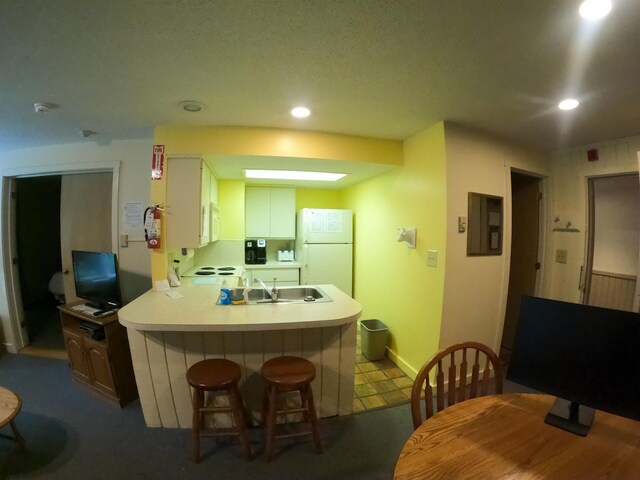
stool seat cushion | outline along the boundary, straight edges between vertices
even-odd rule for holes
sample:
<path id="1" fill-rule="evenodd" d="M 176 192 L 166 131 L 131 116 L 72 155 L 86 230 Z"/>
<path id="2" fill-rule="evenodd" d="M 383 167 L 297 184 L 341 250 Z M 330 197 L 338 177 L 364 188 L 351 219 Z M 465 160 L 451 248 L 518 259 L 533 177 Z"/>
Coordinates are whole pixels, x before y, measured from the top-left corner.
<path id="1" fill-rule="evenodd" d="M 241 377 L 241 370 L 238 364 L 229 360 L 223 359 L 205 359 L 194 364 L 187 370 L 187 381 L 193 388 L 205 390 L 212 390 L 225 389 L 234 384 L 237 384 Z"/>
<path id="2" fill-rule="evenodd" d="M 310 383 L 316 377 L 316 370 L 314 365 L 309 361 L 301 357 L 287 356 L 280 356 L 267 361 L 263 365 L 261 371 L 262 376 L 268 382 L 286 388 L 294 387 Z"/>

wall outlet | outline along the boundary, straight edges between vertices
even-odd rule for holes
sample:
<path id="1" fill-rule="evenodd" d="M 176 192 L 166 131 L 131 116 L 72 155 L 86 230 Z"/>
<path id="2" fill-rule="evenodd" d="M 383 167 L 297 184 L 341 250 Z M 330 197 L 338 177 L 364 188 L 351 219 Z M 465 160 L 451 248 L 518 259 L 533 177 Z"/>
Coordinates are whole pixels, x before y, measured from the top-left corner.
<path id="1" fill-rule="evenodd" d="M 555 256 L 555 262 L 559 263 L 566 264 L 567 262 L 568 251 L 566 250 L 556 249 Z"/>
<path id="2" fill-rule="evenodd" d="M 431 267 L 437 267 L 438 253 L 436 250 L 428 250 L 427 253 L 427 265 Z"/>

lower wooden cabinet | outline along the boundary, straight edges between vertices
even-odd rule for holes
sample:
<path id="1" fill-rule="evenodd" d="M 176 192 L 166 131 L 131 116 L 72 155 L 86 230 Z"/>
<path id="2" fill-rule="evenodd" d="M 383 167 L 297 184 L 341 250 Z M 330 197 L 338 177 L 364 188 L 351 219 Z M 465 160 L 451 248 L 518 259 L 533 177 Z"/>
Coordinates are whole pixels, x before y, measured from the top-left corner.
<path id="1" fill-rule="evenodd" d="M 70 309 L 75 304 L 59 306 L 61 318 L 63 334 L 72 374 L 74 378 L 101 394 L 107 399 L 121 406 L 125 405 L 137 397 L 137 393 L 126 330 L 118 321 L 116 314 L 100 318 L 92 317 Z M 104 333 L 102 338 L 95 339 L 81 328 L 83 324 L 88 324 L 96 327 Z"/>

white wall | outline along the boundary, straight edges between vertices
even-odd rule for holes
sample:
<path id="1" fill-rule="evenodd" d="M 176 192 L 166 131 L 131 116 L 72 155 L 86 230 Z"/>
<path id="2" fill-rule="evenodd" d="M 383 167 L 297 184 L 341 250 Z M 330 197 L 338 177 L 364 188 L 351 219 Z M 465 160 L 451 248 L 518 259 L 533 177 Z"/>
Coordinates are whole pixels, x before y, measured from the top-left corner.
<path id="1" fill-rule="evenodd" d="M 587 178 L 614 174 L 638 172 L 638 158 L 637 153 L 640 149 L 640 136 L 631 137 L 554 152 L 551 156 L 553 195 L 554 200 L 550 210 L 547 228 L 549 232 L 548 253 L 545 268 L 549 273 L 547 277 L 549 281 L 545 284 L 543 294 L 547 297 L 560 300 L 579 303 L 581 299 L 580 282 L 581 269 L 585 258 L 585 234 L 587 227 Z M 552 232 L 554 225 L 553 219 L 560 218 L 560 223 L 563 227 L 568 220 L 580 232 Z M 566 264 L 554 262 L 554 253 L 558 248 L 568 252 Z M 589 149 L 598 149 L 599 160 L 590 162 L 586 158 Z"/>
<path id="2" fill-rule="evenodd" d="M 0 152 L 0 176 L 9 177 L 32 174 L 40 174 L 66 172 L 89 169 L 103 166 L 107 168 L 119 165 L 118 218 L 118 234 L 123 228 L 124 221 L 122 213 L 125 202 L 139 201 L 148 204 L 150 196 L 150 170 L 153 141 L 150 133 L 149 138 L 133 140 L 115 141 L 105 145 L 98 145 L 92 142 L 52 146 L 9 152 Z M 120 269 L 137 277 L 144 285 L 144 279 L 150 277 L 150 257 L 145 242 L 129 242 L 129 246 L 118 250 Z M 5 346 L 10 351 L 17 352 L 15 335 L 9 318 L 9 301 L 6 295 L 6 284 L 4 259 L 0 254 L 0 325 Z M 3 246 L 8 241 L 3 237 Z M 4 197 L 4 192 L 0 192 L 0 197 Z M 3 214 L 3 223 L 6 218 Z"/>
<path id="3" fill-rule="evenodd" d="M 484 343 L 497 351 L 501 337 L 508 287 L 508 278 L 510 262 L 511 196 L 510 174 L 512 168 L 542 176 L 549 174 L 550 168 L 546 156 L 540 153 L 510 146 L 496 139 L 446 123 L 445 133 L 447 166 L 447 247 L 443 309 L 440 342 L 441 347 L 455 343 L 472 340 Z M 468 216 L 468 192 L 474 192 L 500 196 L 504 199 L 503 251 L 501 256 L 467 256 L 467 233 L 458 233 L 458 216 Z"/>

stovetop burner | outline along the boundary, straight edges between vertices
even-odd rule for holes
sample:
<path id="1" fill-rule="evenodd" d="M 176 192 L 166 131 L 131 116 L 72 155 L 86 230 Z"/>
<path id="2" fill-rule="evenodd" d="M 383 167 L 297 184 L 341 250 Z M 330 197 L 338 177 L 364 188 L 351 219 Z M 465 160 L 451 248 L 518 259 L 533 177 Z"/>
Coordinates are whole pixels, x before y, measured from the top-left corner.
<path id="1" fill-rule="evenodd" d="M 201 276 L 241 276 L 245 269 L 241 266 L 197 266 L 188 271 L 182 274 L 186 277 Z"/>

